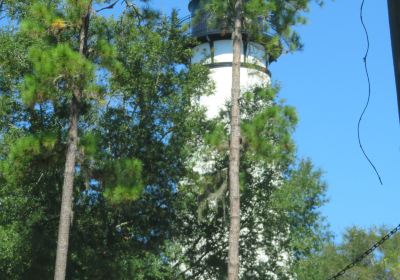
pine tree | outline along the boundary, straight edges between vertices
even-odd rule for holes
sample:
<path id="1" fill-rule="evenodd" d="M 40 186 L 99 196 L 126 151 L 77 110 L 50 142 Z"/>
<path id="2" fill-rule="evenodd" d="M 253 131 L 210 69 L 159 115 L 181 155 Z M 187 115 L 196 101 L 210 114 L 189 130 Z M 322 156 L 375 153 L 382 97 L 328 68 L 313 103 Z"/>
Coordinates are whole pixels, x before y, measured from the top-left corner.
<path id="1" fill-rule="evenodd" d="M 127 7 L 120 19 L 108 19 L 92 12 L 86 60 L 78 52 L 77 28 L 63 5 L 56 3 L 50 4 L 44 1 L 26 1 L 26 5 L 13 6 L 17 22 L 23 19 L 21 31 L 16 34 L 6 28 L 1 32 L 0 40 L 3 47 L 0 51 L 0 206 L 0 279 L 50 279 L 53 273 L 61 192 L 69 125 L 69 110 L 72 94 L 68 82 L 79 76 L 59 77 L 71 72 L 80 73 L 82 66 L 75 62 L 81 59 L 94 70 L 93 78 L 85 88 L 80 108 L 78 152 L 74 179 L 73 222 L 70 234 L 67 276 L 73 279 L 123 279 L 127 278 L 158 279 L 173 279 L 177 272 L 164 260 L 175 253 L 169 242 L 175 210 L 171 207 L 175 199 L 176 186 L 186 171 L 185 161 L 190 154 L 185 145 L 199 126 L 200 110 L 191 106 L 191 99 L 206 93 L 208 69 L 199 65 L 190 66 L 192 40 L 180 26 L 176 13 L 171 17 L 163 17 L 149 10 L 139 17 L 135 9 Z M 32 27 L 34 32 L 24 32 Z"/>
<path id="2" fill-rule="evenodd" d="M 69 84 L 72 95 L 70 110 L 70 119 L 64 178 L 59 227 L 58 235 L 57 250 L 54 279 L 59 280 L 65 280 L 67 263 L 70 228 L 73 217 L 73 192 L 76 163 L 76 159 L 78 151 L 78 125 L 80 112 L 80 108 L 85 88 L 86 79 L 90 79 L 93 74 L 93 70 L 90 65 L 85 63 L 88 56 L 87 47 L 89 26 L 90 22 L 90 17 L 92 10 L 93 1 L 84 1 L 75 4 L 78 6 L 83 6 L 83 9 L 78 11 L 80 15 L 78 23 L 79 35 L 79 56 L 74 56 L 68 53 L 67 49 L 59 51 L 64 52 L 67 57 L 70 56 L 67 61 L 57 61 L 60 63 L 81 64 L 81 69 L 86 71 L 82 73 L 76 73 L 81 81 L 77 82 L 73 81 Z M 56 32 L 65 28 L 66 26 L 63 20 L 54 20 L 51 26 Z M 55 57 L 58 58 L 60 54 L 56 54 Z M 71 75 L 74 72 L 66 74 Z"/>
<path id="3" fill-rule="evenodd" d="M 259 88 L 243 93 L 241 105 L 242 114 L 241 119 L 242 142 L 240 167 L 241 199 L 241 237 L 240 242 L 241 256 L 240 279 L 267 279 L 274 277 L 281 279 L 290 279 L 295 276 L 293 269 L 299 259 L 309 255 L 314 250 L 318 249 L 324 239 L 325 227 L 318 209 L 325 203 L 325 185 L 321 178 L 321 172 L 315 169 L 309 160 L 296 161 L 295 146 L 290 136 L 298 119 L 294 110 L 277 99 L 278 88 Z M 175 240 L 181 249 L 176 266 L 182 269 L 181 275 L 185 275 L 186 279 L 222 279 L 227 278 L 226 264 L 227 260 L 228 235 L 226 229 L 229 220 L 226 171 L 229 165 L 227 148 L 229 143 L 229 108 L 224 110 L 219 118 L 205 121 L 205 131 L 195 139 L 193 153 L 197 152 L 200 146 L 206 158 L 211 155 L 215 163 L 207 174 L 199 174 L 194 171 L 188 172 L 187 178 L 180 185 L 175 207 L 178 217 L 175 221 Z"/>
<path id="4" fill-rule="evenodd" d="M 44 1 L 36 1 L 30 4 L 28 12 L 21 25 L 21 32 L 32 38 L 33 43 L 29 50 L 28 58 L 32 65 L 32 73 L 25 76 L 22 92 L 23 101 L 32 107 L 36 104 L 41 104 L 51 101 L 55 108 L 59 104 L 66 104 L 69 108 L 69 115 L 65 163 L 63 178 L 62 195 L 58 236 L 55 272 L 54 279 L 65 279 L 67 263 L 71 223 L 73 219 L 73 198 L 75 174 L 76 173 L 79 141 L 79 124 L 83 106 L 92 97 L 99 96 L 100 89 L 95 80 L 97 67 L 91 60 L 98 60 L 102 54 L 95 58 L 90 58 L 88 42 L 90 37 L 90 25 L 94 2 L 91 0 L 67 1 L 48 2 Z"/>
<path id="5" fill-rule="evenodd" d="M 229 178 L 230 208 L 231 214 L 228 271 L 228 279 L 233 280 L 238 279 L 239 267 L 240 198 L 239 190 L 240 188 L 239 176 L 240 154 L 240 109 L 239 105 L 240 93 L 240 81 L 241 51 L 242 37 L 244 32 L 252 40 L 264 46 L 271 60 L 275 60 L 282 54 L 285 49 L 285 43 L 290 51 L 301 47 L 298 35 L 291 28 L 294 24 L 304 23 L 304 18 L 300 16 L 302 12 L 308 10 L 309 0 L 293 0 L 289 1 L 277 0 L 267 0 L 263 1 L 255 0 L 241 1 L 243 0 L 222 1 L 214 0 L 209 2 L 206 7 L 207 10 L 212 16 L 217 24 L 222 22 L 232 31 L 233 49 L 232 84 L 231 116 L 231 134 L 229 147 L 230 153 Z"/>

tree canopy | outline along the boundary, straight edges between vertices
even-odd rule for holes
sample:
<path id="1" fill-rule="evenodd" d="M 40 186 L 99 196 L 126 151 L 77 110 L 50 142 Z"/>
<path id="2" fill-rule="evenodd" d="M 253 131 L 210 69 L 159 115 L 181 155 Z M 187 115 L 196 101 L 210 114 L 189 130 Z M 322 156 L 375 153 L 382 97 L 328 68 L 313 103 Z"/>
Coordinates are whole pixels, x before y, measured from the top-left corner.
<path id="1" fill-rule="evenodd" d="M 297 271 L 298 279 L 324 279 L 334 275 L 351 263 L 390 231 L 387 226 L 382 226 L 369 229 L 364 229 L 356 227 L 348 228 L 343 235 L 340 243 L 337 243 L 330 239 L 325 242 L 322 248 L 314 254 L 298 263 Z M 400 237 L 398 234 L 393 236 L 371 254 L 362 260 L 344 274 L 340 279 L 384 279 L 393 280 L 400 279 L 400 268 L 399 264 L 400 250 Z"/>
<path id="2" fill-rule="evenodd" d="M 69 1 L 0 1 L 11 24 L 0 27 L 0 191 L 0 279 L 53 279 L 62 192 L 74 91 L 80 89 L 77 147 L 73 181 L 73 212 L 68 255 L 67 279 L 222 279 L 226 276 L 227 220 L 228 113 L 224 110 L 218 118 L 210 120 L 205 117 L 205 109 L 198 104 L 199 97 L 213 92 L 208 68 L 190 63 L 194 41 L 181 25 L 176 12 L 166 16 L 150 10 L 125 6 L 122 14 L 114 19 L 91 11 L 84 52 L 80 43 L 83 9 L 76 3 L 89 4 L 89 0 Z M 271 86 L 266 88 L 254 88 L 243 94 L 241 101 L 242 157 L 240 172 L 242 200 L 242 261 L 241 279 L 268 279 L 276 275 L 285 280 L 296 274 L 296 266 L 320 247 L 325 238 L 324 223 L 318 209 L 325 201 L 325 184 L 318 169 L 314 168 L 310 160 L 297 158 L 295 145 L 291 136 L 297 121 L 295 110 L 281 102 L 277 95 L 279 88 Z M 207 174 L 196 169 L 199 157 L 215 161 Z M 97 1 L 108 6 L 114 1 Z"/>

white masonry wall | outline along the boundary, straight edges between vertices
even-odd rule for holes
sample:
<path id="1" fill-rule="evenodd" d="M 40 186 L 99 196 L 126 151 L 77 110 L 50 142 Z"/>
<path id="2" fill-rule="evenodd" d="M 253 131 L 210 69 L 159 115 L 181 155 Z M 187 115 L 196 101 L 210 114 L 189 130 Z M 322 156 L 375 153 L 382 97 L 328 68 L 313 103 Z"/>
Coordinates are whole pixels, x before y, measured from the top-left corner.
<path id="1" fill-rule="evenodd" d="M 214 60 L 211 59 L 211 52 L 209 43 L 204 43 L 194 48 L 194 55 L 192 59 L 192 63 L 214 64 L 211 70 L 210 77 L 215 82 L 215 89 L 214 94 L 207 96 L 200 97 L 200 104 L 208 109 L 206 114 L 208 118 L 213 118 L 217 116 L 219 112 L 231 98 L 232 72 L 232 68 L 230 65 L 224 66 L 218 66 L 219 63 L 232 63 L 233 59 L 233 40 L 220 40 L 214 42 Z M 255 87 L 265 85 L 270 83 L 270 78 L 268 74 L 259 70 L 253 68 L 241 67 L 241 85 L 242 91 Z M 244 62 L 266 68 L 266 61 L 264 48 L 260 45 L 255 43 L 248 43 L 246 60 L 243 54 L 244 49 L 242 45 L 242 62 Z"/>

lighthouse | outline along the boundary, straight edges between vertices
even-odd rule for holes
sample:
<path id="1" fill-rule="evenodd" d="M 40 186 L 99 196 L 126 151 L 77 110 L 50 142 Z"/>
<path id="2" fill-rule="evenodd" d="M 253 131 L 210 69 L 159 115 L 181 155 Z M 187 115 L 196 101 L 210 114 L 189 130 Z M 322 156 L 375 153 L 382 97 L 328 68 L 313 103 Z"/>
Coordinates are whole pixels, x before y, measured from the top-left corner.
<path id="1" fill-rule="evenodd" d="M 191 35 L 198 40 L 198 44 L 193 49 L 192 63 L 202 63 L 210 68 L 210 78 L 214 83 L 215 88 L 213 94 L 200 97 L 200 104 L 207 109 L 206 114 L 207 118 L 215 118 L 231 99 L 232 75 L 233 49 L 232 29 L 221 21 L 217 21 L 208 13 L 203 9 L 207 1 L 195 0 L 191 0 L 189 4 L 189 10 L 192 18 Z M 243 35 L 243 39 L 240 76 L 241 76 L 241 91 L 243 92 L 258 86 L 265 86 L 269 84 L 271 76 L 268 67 L 270 59 L 266 53 L 264 47 L 256 42 L 252 41 L 250 36 L 244 30 Z"/>
<path id="2" fill-rule="evenodd" d="M 191 0 L 189 4 L 189 10 L 191 14 L 191 24 L 190 29 L 192 37 L 196 38 L 197 44 L 193 47 L 192 64 L 204 64 L 210 69 L 209 77 L 214 84 L 214 90 L 212 94 L 200 97 L 200 105 L 206 108 L 206 118 L 211 119 L 218 117 L 221 110 L 226 111 L 226 105 L 230 105 L 232 91 L 233 42 L 232 37 L 233 28 L 222 19 L 213 18 L 213 15 L 207 12 L 204 6 L 208 0 Z M 269 63 L 275 59 L 268 54 L 263 46 L 248 33 L 244 27 L 242 32 L 243 42 L 241 48 L 241 60 L 240 79 L 241 93 L 252 90 L 257 87 L 268 87 L 271 83 L 271 75 L 268 69 Z M 252 247 L 254 255 L 252 265 L 265 268 L 273 258 L 278 259 L 272 266 L 281 270 L 285 275 L 290 262 L 290 252 L 280 251 L 280 244 L 286 241 L 281 232 L 276 232 L 276 236 L 264 241 L 264 234 L 265 230 L 263 222 L 264 216 L 255 217 L 257 227 L 249 229 L 246 225 L 240 228 L 241 235 L 246 236 L 251 232 L 253 240 L 256 245 Z M 200 175 L 215 176 L 217 170 L 220 174 L 223 182 L 215 184 L 211 190 L 206 202 L 214 208 L 218 203 L 218 199 L 224 200 L 226 196 L 225 192 L 228 185 L 227 169 L 220 170 L 218 165 L 219 153 L 205 144 L 200 144 L 190 160 L 194 172 Z M 252 184 L 257 185 L 267 168 L 271 170 L 270 181 L 275 186 L 280 184 L 282 175 L 275 171 L 273 165 L 266 165 L 264 161 L 250 163 L 253 180 Z M 200 248 L 209 246 L 209 240 L 208 239 L 193 240 L 195 248 L 188 246 L 183 250 L 201 250 Z M 257 279 L 258 271 L 246 271 L 246 265 L 240 267 L 239 274 Z M 213 240 L 223 240 L 227 245 L 229 236 L 227 231 L 220 231 L 213 236 Z M 189 275 L 194 275 L 191 269 L 184 265 L 179 268 Z M 264 30 L 262 27 L 266 20 L 260 16 L 255 25 L 260 23 L 260 30 Z M 199 261 L 213 255 L 212 250 L 199 257 Z M 273 272 L 267 272 L 271 279 L 278 279 L 278 275 Z M 257 198 L 251 203 L 258 203 Z M 270 211 L 269 215 L 273 216 L 274 212 Z M 207 279 L 201 277 L 195 279 Z"/>

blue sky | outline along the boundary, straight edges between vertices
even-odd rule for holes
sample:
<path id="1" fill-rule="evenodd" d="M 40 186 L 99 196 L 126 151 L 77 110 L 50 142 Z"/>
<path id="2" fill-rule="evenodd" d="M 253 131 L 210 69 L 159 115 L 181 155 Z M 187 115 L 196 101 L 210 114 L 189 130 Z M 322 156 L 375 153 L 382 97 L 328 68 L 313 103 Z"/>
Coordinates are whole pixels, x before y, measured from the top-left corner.
<path id="1" fill-rule="evenodd" d="M 305 46 L 304 51 L 283 57 L 271 67 L 274 79 L 280 81 L 282 85 L 281 96 L 287 99 L 289 103 L 297 108 L 300 118 L 300 122 L 295 137 L 299 150 L 299 155 L 311 158 L 316 165 L 325 171 L 325 179 L 329 186 L 328 195 L 331 201 L 323 210 L 334 232 L 339 235 L 347 227 L 354 225 L 366 227 L 385 224 L 391 227 L 400 223 L 400 217 L 398 213 L 400 153 L 400 134 L 387 13 L 386 1 L 365 0 L 364 18 L 369 32 L 371 47 L 368 60 L 372 86 L 371 104 L 366 114 L 361 127 L 361 137 L 367 152 L 381 173 L 384 185 L 381 186 L 373 171 L 363 156 L 359 148 L 357 138 L 357 122 L 367 98 L 368 88 L 362 59 L 366 48 L 366 40 L 359 17 L 361 1 L 331 1 L 322 9 L 313 7 L 308 25 L 299 29 Z"/>
<path id="2" fill-rule="evenodd" d="M 301 119 L 294 137 L 297 144 L 299 157 L 310 157 L 315 164 L 324 171 L 324 179 L 329 186 L 328 195 L 330 201 L 322 210 L 331 226 L 332 231 L 340 238 L 345 228 L 354 225 L 366 228 L 375 225 L 386 225 L 391 227 L 400 223 L 398 212 L 400 161 L 400 134 L 387 13 L 386 1 L 365 0 L 364 17 L 370 36 L 371 46 L 368 60 L 372 85 L 372 94 L 371 103 L 361 127 L 361 134 L 365 149 L 380 171 L 384 185 L 380 185 L 378 179 L 360 151 L 357 140 L 357 122 L 367 98 L 368 88 L 362 59 L 366 48 L 366 41 L 359 17 L 361 0 L 345 1 L 328 2 L 322 9 L 314 5 L 309 15 L 309 24 L 298 28 L 305 46 L 303 51 L 284 56 L 271 66 L 274 81 L 280 83 L 282 87 L 280 96 L 296 107 Z M 162 1 L 153 0 L 150 5 L 168 13 L 172 7 L 179 9 L 182 16 L 187 14 L 187 1 L 182 0 Z"/>

